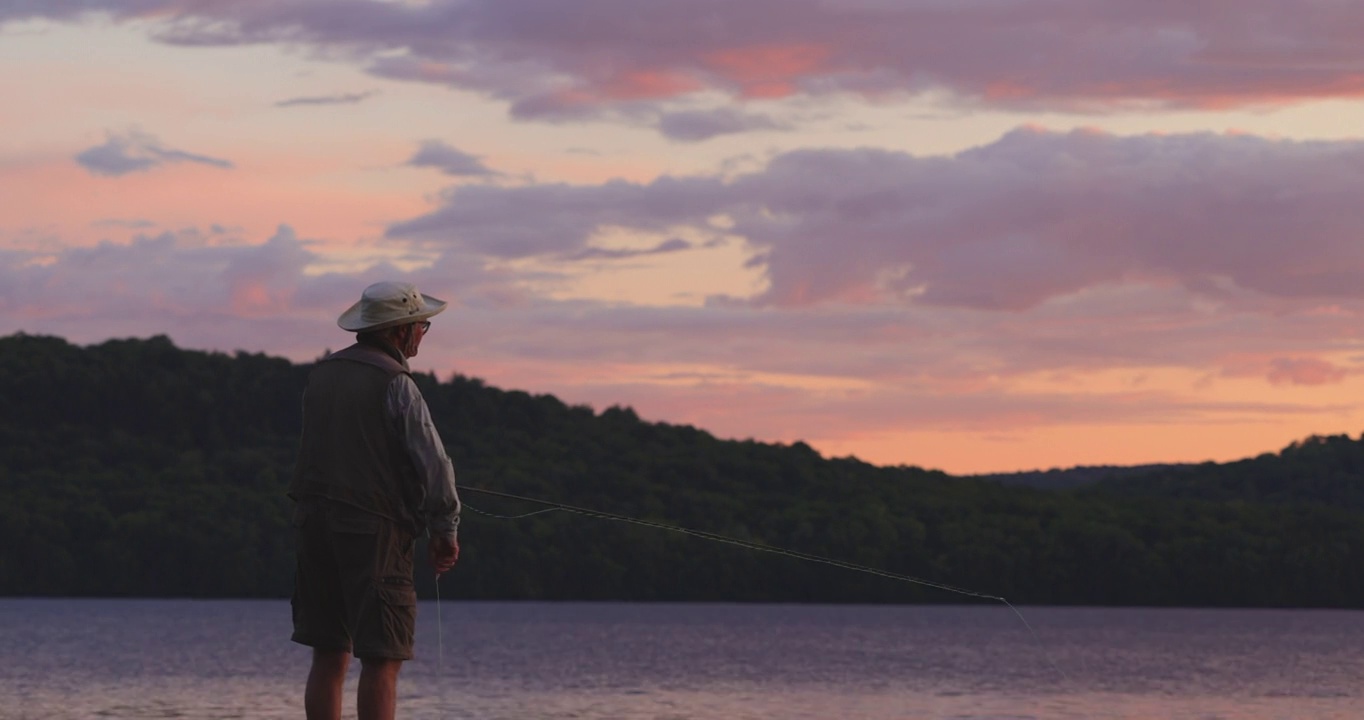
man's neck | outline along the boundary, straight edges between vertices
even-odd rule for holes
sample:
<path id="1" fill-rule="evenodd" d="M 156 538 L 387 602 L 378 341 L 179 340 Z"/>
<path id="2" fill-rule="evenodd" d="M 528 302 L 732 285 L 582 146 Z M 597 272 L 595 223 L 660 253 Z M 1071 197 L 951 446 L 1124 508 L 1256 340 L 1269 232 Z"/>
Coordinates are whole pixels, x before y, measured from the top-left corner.
<path id="1" fill-rule="evenodd" d="M 356 339 L 361 344 L 381 350 L 390 356 L 402 366 L 407 367 L 407 363 L 406 358 L 402 351 L 394 345 L 382 339 L 367 337 Z"/>

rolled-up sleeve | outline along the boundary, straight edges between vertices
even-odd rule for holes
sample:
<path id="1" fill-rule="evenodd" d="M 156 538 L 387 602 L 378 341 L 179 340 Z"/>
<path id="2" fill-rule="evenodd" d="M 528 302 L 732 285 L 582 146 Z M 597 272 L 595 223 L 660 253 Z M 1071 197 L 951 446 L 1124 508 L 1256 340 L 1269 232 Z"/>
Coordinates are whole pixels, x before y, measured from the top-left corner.
<path id="1" fill-rule="evenodd" d="M 413 465 L 424 488 L 424 501 L 419 511 L 428 532 L 433 535 L 446 535 L 452 538 L 457 536 L 461 507 L 457 492 L 453 467 L 433 422 L 423 396 L 410 376 L 403 374 L 395 377 L 389 386 L 387 401 L 388 408 L 406 445 Z"/>

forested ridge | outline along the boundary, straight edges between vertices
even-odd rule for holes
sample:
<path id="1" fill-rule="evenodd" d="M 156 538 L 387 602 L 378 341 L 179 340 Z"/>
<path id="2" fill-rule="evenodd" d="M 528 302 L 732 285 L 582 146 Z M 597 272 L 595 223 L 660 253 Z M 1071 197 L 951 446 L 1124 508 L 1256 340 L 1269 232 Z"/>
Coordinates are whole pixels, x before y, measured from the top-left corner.
<path id="1" fill-rule="evenodd" d="M 1083 472 L 1083 481 L 1048 482 L 1055 490 L 821 456 L 808 446 L 722 440 L 696 428 L 641 421 L 631 409 L 569 406 L 553 397 L 491 388 L 474 378 L 417 376 L 463 484 L 549 500 L 826 556 L 1030 604 L 1364 607 L 1364 438 L 1309 437 L 1277 453 L 1231 463 Z M 179 350 L 168 338 L 116 340 L 81 348 L 59 338 L 18 334 L 0 339 L 0 595 L 251 597 L 287 597 L 292 575 L 291 505 L 285 495 L 300 425 L 299 400 L 309 366 L 259 354 Z M 639 526 L 557 512 L 506 520 L 465 511 L 460 565 L 442 582 L 442 596 L 456 598 L 830 602 L 981 602 L 940 590 Z M 466 504 L 497 515 L 519 515 L 541 508 L 465 492 Z"/>

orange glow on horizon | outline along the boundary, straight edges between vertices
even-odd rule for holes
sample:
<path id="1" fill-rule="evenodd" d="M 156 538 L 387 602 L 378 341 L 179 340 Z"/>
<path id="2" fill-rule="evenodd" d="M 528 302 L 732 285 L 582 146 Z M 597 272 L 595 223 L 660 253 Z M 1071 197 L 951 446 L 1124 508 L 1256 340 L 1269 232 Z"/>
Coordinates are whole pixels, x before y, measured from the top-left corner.
<path id="1" fill-rule="evenodd" d="M 1299 430 L 1291 423 L 1253 423 L 1204 426 L 1194 433 L 1184 425 L 1083 425 L 1048 427 L 1012 433 L 971 434 L 952 432 L 910 431 L 840 439 L 806 438 L 806 442 L 827 457 L 853 456 L 876 465 L 909 465 L 961 475 L 1073 468 L 1080 466 L 1125 466 L 1174 463 L 1230 462 L 1275 452 L 1312 434 L 1345 434 L 1358 437 L 1364 429 L 1364 421 L 1341 423 L 1336 430 Z"/>

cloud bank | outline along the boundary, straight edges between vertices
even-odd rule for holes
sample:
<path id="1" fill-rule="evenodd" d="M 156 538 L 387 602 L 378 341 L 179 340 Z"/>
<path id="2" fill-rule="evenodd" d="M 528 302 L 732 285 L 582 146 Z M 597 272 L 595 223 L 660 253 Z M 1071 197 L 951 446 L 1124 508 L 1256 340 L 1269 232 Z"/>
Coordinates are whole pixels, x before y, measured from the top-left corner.
<path id="1" fill-rule="evenodd" d="M 0 5 L 0 22 L 36 18 L 71 20 L 99 12 L 120 20 L 156 20 L 153 33 L 164 42 L 186 45 L 282 44 L 357 63 L 376 76 L 469 89 L 505 101 L 516 118 L 555 121 L 598 118 L 652 125 L 671 138 L 693 142 L 719 134 L 776 127 L 778 121 L 715 105 L 715 96 L 738 102 L 796 97 L 859 97 L 873 101 L 892 96 L 933 96 L 955 105 L 1095 113 L 1154 108 L 1228 109 L 1364 96 L 1364 50 L 1354 30 L 1364 21 L 1364 6 L 1332 0 L 1214 0 L 1197 4 L 1163 1 L 1101 3 L 1084 0 L 932 0 L 823 2 L 819 0 L 660 0 L 643 4 L 630 0 L 439 0 L 418 4 L 356 0 L 294 0 L 274 3 L 173 0 L 58 0 L 45 3 L 11 2 Z"/>
<path id="2" fill-rule="evenodd" d="M 1090 131 L 1059 133 L 1023 128 L 991 144 L 948 157 L 924 157 L 884 150 L 800 150 L 776 156 L 764 169 L 739 176 L 664 177 L 647 184 L 614 181 L 594 186 L 461 187 L 450 190 L 433 212 L 390 226 L 389 237 L 425 241 L 497 258 L 565 257 L 590 251 L 595 235 L 612 227 L 657 234 L 686 229 L 700 235 L 740 237 L 753 249 L 752 265 L 765 271 L 769 288 L 745 302 L 787 307 L 840 303 L 883 303 L 1017 312 L 1097 288 L 1129 284 L 1182 288 L 1215 302 L 1249 301 L 1249 296 L 1277 299 L 1357 299 L 1364 295 L 1364 245 L 1359 242 L 1364 212 L 1353 191 L 1364 183 L 1364 142 L 1287 142 L 1240 135 L 1191 134 L 1124 137 Z"/>
<path id="3" fill-rule="evenodd" d="M 1352 142 L 1300 143 L 1230 135 L 1123 136 L 1021 129 L 985 146 L 944 158 L 874 150 L 809 150 L 786 153 L 751 173 L 581 185 L 463 186 L 449 190 L 430 213 L 389 226 L 390 243 L 414 243 L 436 257 L 429 268 L 407 271 L 381 265 L 357 272 L 314 274 L 312 253 L 286 227 L 262 245 L 205 245 L 200 238 L 165 233 L 48 254 L 12 251 L 0 258 L 0 305 L 9 321 L 101 325 L 141 308 L 147 328 L 184 319 L 191 333 L 205 316 L 327 327 L 356 288 L 379 274 L 403 274 L 459 300 L 480 356 L 582 365 L 656 363 L 763 382 L 765 377 L 856 379 L 855 386 L 976 387 L 981 378 L 1155 367 L 1228 378 L 1257 378 L 1278 387 L 1320 387 L 1345 382 L 1354 372 L 1352 353 L 1361 337 L 1364 214 L 1352 197 L 1364 171 L 1364 145 Z M 745 243 L 768 285 L 750 296 L 717 299 L 699 308 L 631 308 L 584 299 L 549 300 L 542 281 L 579 263 L 649 258 L 662 264 L 703 249 L 709 239 Z M 605 229 L 659 240 L 623 248 L 598 242 Z"/>

